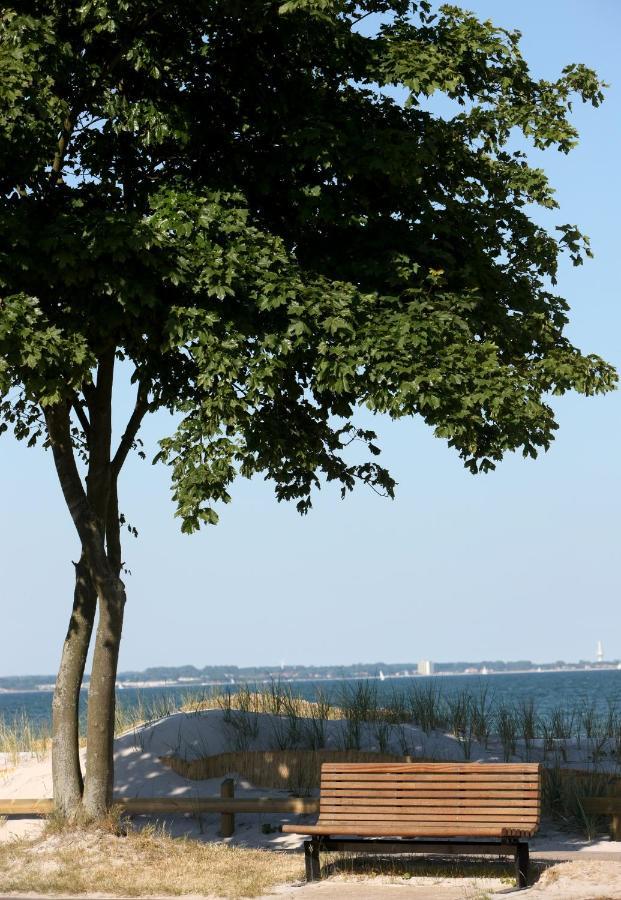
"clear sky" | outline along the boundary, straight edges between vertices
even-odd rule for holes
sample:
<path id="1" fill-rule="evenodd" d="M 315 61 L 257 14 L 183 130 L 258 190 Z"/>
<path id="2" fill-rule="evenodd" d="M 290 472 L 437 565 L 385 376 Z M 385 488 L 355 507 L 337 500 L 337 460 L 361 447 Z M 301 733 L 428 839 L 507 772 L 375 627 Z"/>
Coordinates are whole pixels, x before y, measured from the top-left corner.
<path id="1" fill-rule="evenodd" d="M 131 570 L 120 669 L 179 664 L 341 663 L 375 661 L 592 658 L 601 637 L 607 658 L 621 657 L 620 603 L 621 392 L 598 399 L 571 395 L 554 402 L 561 428 L 549 453 L 535 461 L 509 457 L 492 475 L 474 477 L 421 422 L 372 420 L 384 446 L 383 458 L 400 484 L 393 503 L 361 489 L 342 503 L 336 490 L 323 489 L 306 519 L 274 499 L 271 487 L 261 481 L 238 481 L 218 526 L 191 537 L 182 536 L 171 505 L 167 469 L 134 460 L 126 466 L 121 487 L 122 509 L 140 532 L 139 539 L 126 538 L 125 558 Z M 577 223 L 591 238 L 596 258 L 579 269 L 563 265 L 558 290 L 572 303 L 571 339 L 584 350 L 598 353 L 621 368 L 621 311 L 619 303 L 621 69 L 618 36 L 621 31 L 621 5 L 615 0 L 593 0 L 588 6 L 576 0 L 522 0 L 518 3 L 472 0 L 463 6 L 523 33 L 522 49 L 536 76 L 555 77 L 567 62 L 585 62 L 611 84 L 602 108 L 576 106 L 575 119 L 581 132 L 581 145 L 567 157 L 552 151 L 531 157 L 550 174 L 561 208 L 551 221 Z M 73 560 L 80 554 L 48 453 L 23 447 L 5 435 L 0 441 L 0 610 L 0 675 L 54 672 L 72 604 Z M 169 428 L 166 417 L 158 417 L 145 430 L 150 445 Z"/>

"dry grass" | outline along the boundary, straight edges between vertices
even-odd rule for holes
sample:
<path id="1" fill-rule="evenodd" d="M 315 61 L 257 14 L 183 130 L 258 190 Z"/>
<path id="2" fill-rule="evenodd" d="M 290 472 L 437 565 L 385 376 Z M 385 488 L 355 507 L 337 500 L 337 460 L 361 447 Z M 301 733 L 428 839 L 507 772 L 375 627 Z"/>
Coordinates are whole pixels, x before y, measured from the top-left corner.
<path id="1" fill-rule="evenodd" d="M 16 766 L 19 762 L 23 753 L 30 754 L 39 759 L 43 758 L 51 747 L 51 737 L 48 727 L 32 721 L 23 713 L 9 723 L 0 716 L 0 753 L 4 755 L 5 762 L 12 767 Z"/>
<path id="2" fill-rule="evenodd" d="M 172 838 L 160 830 L 151 828 L 118 836 L 101 830 L 53 831 L 39 841 L 17 841 L 0 845 L 0 886 L 3 892 L 39 892 L 47 896 L 101 892 L 126 897 L 153 895 L 209 894 L 229 898 L 255 897 L 267 892 L 276 884 L 304 878 L 302 854 L 248 849 L 223 844 L 203 843 L 183 838 Z"/>

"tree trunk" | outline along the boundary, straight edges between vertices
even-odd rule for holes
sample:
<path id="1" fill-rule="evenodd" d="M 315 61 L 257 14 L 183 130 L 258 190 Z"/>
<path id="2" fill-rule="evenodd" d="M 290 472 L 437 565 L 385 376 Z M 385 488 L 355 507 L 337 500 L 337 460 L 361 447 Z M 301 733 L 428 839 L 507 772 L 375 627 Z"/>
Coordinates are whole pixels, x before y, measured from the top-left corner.
<path id="1" fill-rule="evenodd" d="M 83 555 L 76 565 L 76 579 L 72 614 L 63 647 L 61 661 L 56 681 L 52 707 L 52 776 L 55 807 L 65 817 L 74 818 L 78 813 L 82 801 L 83 781 L 79 755 L 79 704 L 80 692 L 96 611 L 96 595 L 85 560 Z"/>
<path id="2" fill-rule="evenodd" d="M 77 468 L 72 439 L 69 400 L 43 408 L 55 464 L 64 497 L 82 545 L 82 579 L 78 578 L 73 616 L 65 644 L 58 681 L 56 706 L 59 738 L 56 749 L 55 781 L 58 785 L 59 808 L 72 812 L 81 791 L 83 813 L 92 820 L 105 816 L 112 802 L 113 780 L 113 750 L 115 715 L 115 685 L 126 595 L 120 575 L 122 566 L 117 488 L 117 479 L 128 453 L 132 448 L 143 417 L 148 410 L 148 389 L 140 382 L 135 406 L 115 455 L 111 458 L 111 406 L 115 351 L 110 348 L 99 361 L 96 385 L 82 386 L 91 418 L 82 423 L 88 436 L 89 459 L 85 490 Z M 88 699 L 86 773 L 83 790 L 78 751 L 78 712 L 79 690 L 93 625 L 95 604 L 100 608 Z M 89 601 L 80 606 L 78 592 L 89 596 Z"/>
<path id="3" fill-rule="evenodd" d="M 89 818 L 102 818 L 107 812 L 112 802 L 113 778 L 113 748 L 115 713 L 115 687 L 125 599 L 124 585 L 120 578 L 108 577 L 105 586 L 98 587 L 99 616 L 94 655 L 89 687 L 88 702 L 86 776 L 83 800 L 84 811 Z"/>

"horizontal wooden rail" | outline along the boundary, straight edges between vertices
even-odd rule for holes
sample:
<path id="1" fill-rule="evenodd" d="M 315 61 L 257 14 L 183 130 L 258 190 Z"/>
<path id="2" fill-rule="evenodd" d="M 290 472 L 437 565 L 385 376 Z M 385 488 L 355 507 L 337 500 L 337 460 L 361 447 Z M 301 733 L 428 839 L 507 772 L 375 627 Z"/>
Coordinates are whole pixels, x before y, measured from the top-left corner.
<path id="1" fill-rule="evenodd" d="M 0 815 L 47 815 L 53 813 L 53 799 L 6 799 L 0 798 Z"/>
<path id="2" fill-rule="evenodd" d="M 607 797 L 585 798 L 581 801 L 582 808 L 585 813 L 595 815 L 607 815 L 611 816 L 611 826 L 610 831 L 612 839 L 616 841 L 621 839 L 621 796 L 611 796 Z"/>
<path id="3" fill-rule="evenodd" d="M 113 804 L 121 807 L 126 813 L 135 815 L 160 813 L 165 814 L 238 813 L 277 813 L 316 814 L 319 810 L 319 798 L 254 797 L 242 798 L 195 797 L 124 798 L 116 797 Z M 53 799 L 29 799 L 9 800 L 0 798 L 0 815 L 47 815 L 53 812 Z"/>
<path id="4" fill-rule="evenodd" d="M 608 797 L 586 798 L 580 802 L 585 812 L 604 815 L 621 815 L 621 796 L 617 797 Z"/>

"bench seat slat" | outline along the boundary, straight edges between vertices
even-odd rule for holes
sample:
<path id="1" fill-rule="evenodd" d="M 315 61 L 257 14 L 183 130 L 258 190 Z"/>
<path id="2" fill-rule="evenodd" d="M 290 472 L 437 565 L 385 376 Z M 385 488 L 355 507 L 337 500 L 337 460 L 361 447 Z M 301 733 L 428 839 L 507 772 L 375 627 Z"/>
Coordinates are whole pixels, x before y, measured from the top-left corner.
<path id="1" fill-rule="evenodd" d="M 418 771 L 448 771 L 452 772 L 461 770 L 471 772 L 479 771 L 486 772 L 491 765 L 500 772 L 517 773 L 523 772 L 538 773 L 539 763 L 524 763 L 454 762 L 450 761 L 444 762 L 380 762 L 322 762 L 322 771 L 364 771 L 368 770 L 385 772 L 396 771 L 410 771 L 414 769 Z"/>
<path id="2" fill-rule="evenodd" d="M 388 822 L 398 826 L 405 822 L 418 823 L 422 825 L 434 823 L 443 823 L 447 824 L 464 822 L 477 823 L 484 825 L 495 823 L 500 826 L 504 824 L 512 826 L 517 825 L 532 828 L 538 823 L 534 817 L 513 817 L 507 818 L 496 816 L 486 816 L 462 814 L 450 816 L 446 815 L 433 814 L 429 816 L 412 815 L 395 817 L 387 813 L 376 815 L 368 813 L 363 813 L 356 815 L 345 815 L 336 817 L 328 814 L 318 820 L 318 824 L 341 822 L 361 823 Z"/>
<path id="3" fill-rule="evenodd" d="M 368 825 L 364 823 L 351 825 L 342 824 L 326 827 L 322 825 L 297 826 L 291 825 L 283 825 L 282 830 L 286 833 L 333 836 L 338 835 L 350 835 L 377 837 L 492 837 L 497 839 L 511 837 L 531 837 L 535 831 L 531 828 L 494 827 L 467 823 L 463 825 L 448 826 L 444 825 L 434 826 L 415 825 L 411 827 L 406 824 L 402 826 L 384 826 L 380 828 L 372 824 Z"/>
<path id="4" fill-rule="evenodd" d="M 395 818 L 388 815 L 372 816 L 368 814 L 363 814 L 359 816 L 346 816 L 335 818 L 328 816 L 319 820 L 317 824 L 334 827 L 340 824 L 348 823 L 354 825 L 359 823 L 368 825 L 386 823 L 399 827 L 405 823 L 413 824 L 417 823 L 423 826 L 434 824 L 447 826 L 468 823 L 474 825 L 478 823 L 482 826 L 495 826 L 501 830 L 503 826 L 530 828 L 534 827 L 536 823 L 533 819 L 516 818 L 512 819 L 501 819 L 497 817 L 459 816 L 439 816 L 433 815 L 428 817 L 412 816 L 407 816 Z"/>

